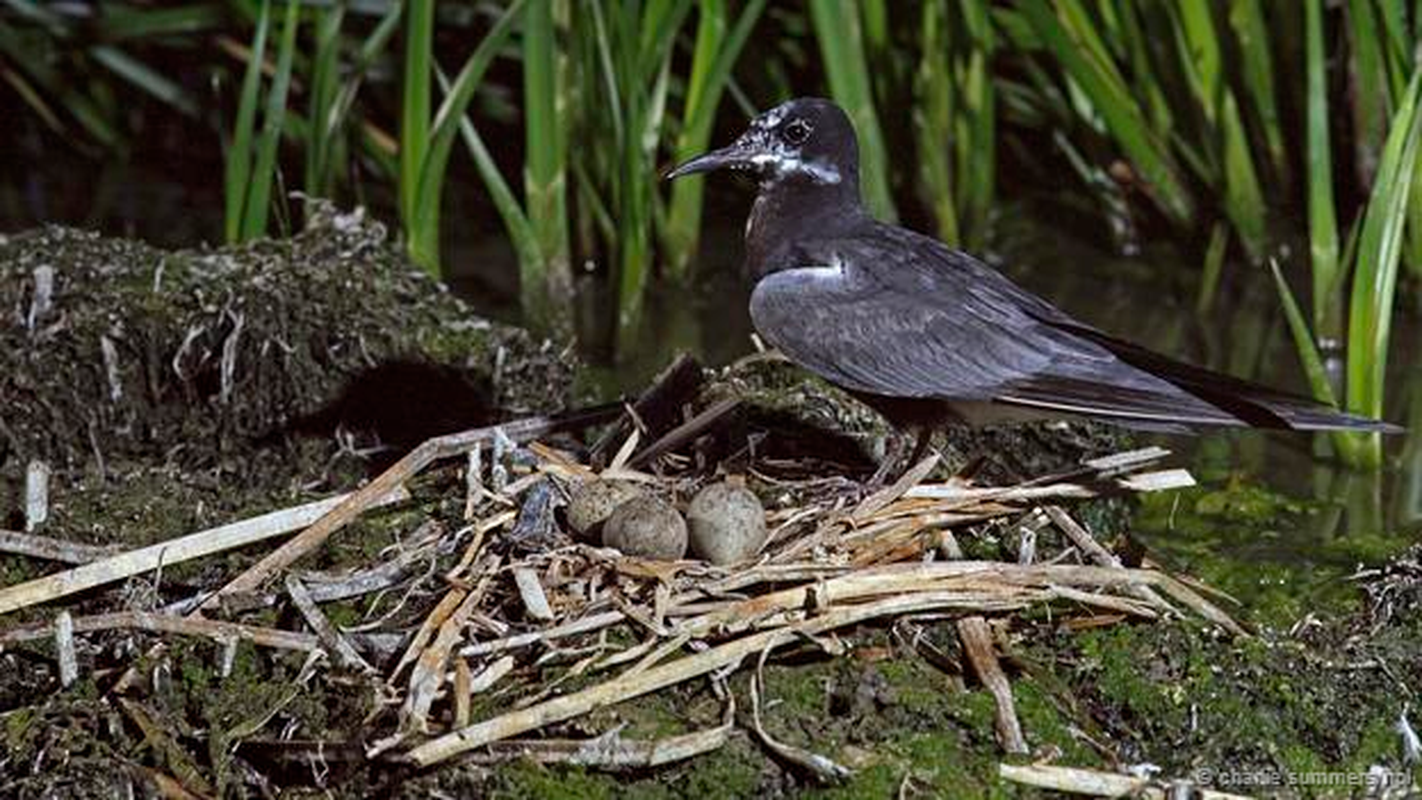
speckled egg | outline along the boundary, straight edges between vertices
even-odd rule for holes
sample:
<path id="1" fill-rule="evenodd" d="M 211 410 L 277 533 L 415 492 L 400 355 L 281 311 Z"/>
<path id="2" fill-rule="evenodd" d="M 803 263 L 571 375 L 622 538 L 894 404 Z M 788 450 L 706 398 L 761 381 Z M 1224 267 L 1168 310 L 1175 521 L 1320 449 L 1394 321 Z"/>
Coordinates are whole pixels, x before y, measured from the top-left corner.
<path id="1" fill-rule="evenodd" d="M 595 541 L 599 539 L 601 527 L 617 508 L 624 503 L 642 495 L 641 489 L 631 482 L 610 480 L 594 479 L 583 483 L 572 492 L 566 514 L 567 520 L 574 533 L 585 540 Z"/>
<path id="2" fill-rule="evenodd" d="M 661 560 L 674 560 L 682 558 L 686 551 L 688 536 L 686 523 L 676 509 L 659 498 L 645 495 L 621 503 L 604 524 L 602 541 L 605 546 L 616 548 L 626 555 Z"/>
<path id="3" fill-rule="evenodd" d="M 723 482 L 712 484 L 702 489 L 693 499 L 688 509 L 689 544 L 692 555 L 717 565 L 732 564 L 754 556 L 767 540 L 767 529 L 764 509 L 755 494 L 743 487 Z"/>

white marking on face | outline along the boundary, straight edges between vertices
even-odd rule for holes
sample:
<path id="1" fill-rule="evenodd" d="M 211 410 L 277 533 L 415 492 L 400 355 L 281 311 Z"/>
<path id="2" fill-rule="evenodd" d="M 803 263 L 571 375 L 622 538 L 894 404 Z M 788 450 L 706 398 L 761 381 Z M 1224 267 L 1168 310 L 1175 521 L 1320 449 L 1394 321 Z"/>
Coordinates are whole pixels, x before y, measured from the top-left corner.
<path id="1" fill-rule="evenodd" d="M 786 112 L 784 104 L 768 111 L 763 114 L 758 121 L 758 126 L 764 129 L 771 129 L 777 127 L 783 119 Z"/>
<path id="2" fill-rule="evenodd" d="M 841 180 L 841 175 L 835 167 L 818 161 L 801 159 L 797 154 L 783 147 L 774 147 L 771 152 L 757 154 L 749 160 L 758 167 L 771 167 L 771 182 L 776 182 L 790 174 L 798 174 L 803 175 L 818 183 L 827 184 L 838 184 Z"/>

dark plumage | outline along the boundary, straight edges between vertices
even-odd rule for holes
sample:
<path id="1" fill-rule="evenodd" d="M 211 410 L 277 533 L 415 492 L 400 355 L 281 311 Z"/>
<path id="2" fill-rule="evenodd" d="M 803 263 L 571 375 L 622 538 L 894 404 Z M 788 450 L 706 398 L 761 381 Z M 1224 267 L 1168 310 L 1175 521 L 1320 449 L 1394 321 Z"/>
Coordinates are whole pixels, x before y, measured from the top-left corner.
<path id="1" fill-rule="evenodd" d="M 760 187 L 746 227 L 747 261 L 757 280 L 749 308 L 758 332 L 794 362 L 858 396 L 900 428 L 930 429 L 946 423 L 1058 417 L 1089 417 L 1137 429 L 1176 431 L 1221 426 L 1322 430 L 1398 430 L 1386 423 L 1336 411 L 1314 401 L 1173 360 L 1079 322 L 1015 284 L 978 259 L 924 235 L 874 220 L 862 207 L 859 194 L 857 141 L 850 118 L 830 100 L 807 98 L 790 101 L 757 117 L 737 142 L 676 167 L 668 177 L 723 168 L 753 171 Z"/>

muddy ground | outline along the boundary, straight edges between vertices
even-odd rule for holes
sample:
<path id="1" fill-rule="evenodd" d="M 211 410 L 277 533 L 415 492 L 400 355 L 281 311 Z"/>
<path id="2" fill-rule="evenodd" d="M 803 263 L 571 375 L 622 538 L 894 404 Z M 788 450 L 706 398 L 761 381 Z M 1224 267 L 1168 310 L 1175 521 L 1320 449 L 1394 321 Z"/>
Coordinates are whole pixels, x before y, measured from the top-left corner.
<path id="1" fill-rule="evenodd" d="M 380 228 L 358 217 L 328 214 L 321 224 L 291 240 L 220 250 L 169 252 L 55 227 L 0 239 L 0 527 L 23 527 L 20 494 L 25 466 L 38 458 L 54 468 L 47 535 L 100 544 L 142 545 L 353 487 L 428 436 L 581 404 L 571 350 L 483 320 L 400 257 Z M 174 794 L 168 777 L 199 794 L 246 796 L 764 797 L 811 793 L 846 797 L 1032 795 L 999 779 L 992 698 L 964 675 L 952 622 L 925 618 L 848 632 L 848 654 L 833 659 L 810 647 L 779 653 L 767 669 L 765 724 L 775 737 L 833 758 L 855 772 L 841 785 L 824 786 L 765 751 L 743 730 L 716 753 L 653 770 L 610 772 L 528 762 L 451 764 L 425 774 L 363 758 L 374 697 L 359 677 L 333 668 L 302 675 L 303 657 L 241 645 L 225 678 L 215 642 L 119 631 L 82 635 L 80 683 L 60 691 L 52 647 L 38 642 L 0 651 L 0 796 L 67 797 Z M 1150 764 L 1164 775 L 1247 792 L 1316 794 L 1305 776 L 1407 770 L 1397 725 L 1422 681 L 1422 569 L 1414 552 L 1377 565 L 1342 608 L 1233 638 L 1194 619 L 1067 630 L 1047 613 L 1000 618 L 996 628 L 1033 760 L 1114 770 Z M 747 447 L 857 480 L 867 475 L 883 431 L 871 414 L 785 364 L 759 361 L 717 373 L 699 402 L 738 393 L 747 405 L 696 451 L 707 463 Z M 1109 430 L 1073 424 L 954 435 L 940 442 L 950 471 L 978 458 L 983 476 L 1018 479 L 1122 448 L 1126 440 Z M 417 480 L 410 504 L 345 529 L 302 568 L 321 569 L 363 563 L 434 515 L 451 514 L 463 499 L 458 464 Z M 627 737 L 654 738 L 716 725 L 723 707 L 706 682 L 693 682 L 558 726 L 548 735 L 589 738 L 622 724 Z M 158 608 L 228 579 L 265 552 L 259 545 L 60 602 L 77 615 L 124 608 Z M 1076 513 L 1120 552 L 1144 555 L 1128 544 L 1133 500 L 1084 503 Z M 970 556 L 1013 560 L 1012 537 L 998 524 L 958 533 Z M 30 559 L 0 555 L 0 588 L 59 569 Z M 337 624 L 355 624 L 375 609 L 339 602 L 326 611 Z M 50 618 L 53 607 L 0 617 L 0 630 Z M 131 664 L 143 678 L 124 696 L 113 688 Z M 146 715 L 169 732 L 161 745 L 135 722 Z M 435 594 L 403 611 L 415 625 Z M 1333 787 L 1320 793 L 1357 795 L 1357 787 Z M 1252 609 L 1230 609 L 1247 626 Z M 272 611 L 247 616 L 270 625 Z M 730 685 L 743 696 L 743 672 Z"/>

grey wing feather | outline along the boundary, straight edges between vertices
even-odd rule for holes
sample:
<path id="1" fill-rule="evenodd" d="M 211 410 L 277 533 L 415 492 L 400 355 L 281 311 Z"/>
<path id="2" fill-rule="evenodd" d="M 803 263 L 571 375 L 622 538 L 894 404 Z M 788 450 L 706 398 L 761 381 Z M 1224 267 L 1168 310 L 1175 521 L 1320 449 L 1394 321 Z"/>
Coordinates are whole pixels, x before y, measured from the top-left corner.
<path id="1" fill-rule="evenodd" d="M 1117 358 L 1110 350 L 1067 329 L 1071 319 L 975 259 L 905 230 L 880 226 L 873 241 L 845 238 L 815 242 L 801 255 L 807 267 L 773 273 L 760 281 L 751 298 L 751 314 L 759 332 L 796 362 L 836 384 L 855 391 L 900 397 L 995 401 L 1061 413 L 1101 416 L 1142 427 L 1243 424 L 1237 417 Z M 868 258 L 892 258 L 902 253 L 901 263 L 877 263 L 873 271 L 861 268 Z M 881 246 L 885 235 L 905 240 L 888 249 Z"/>

